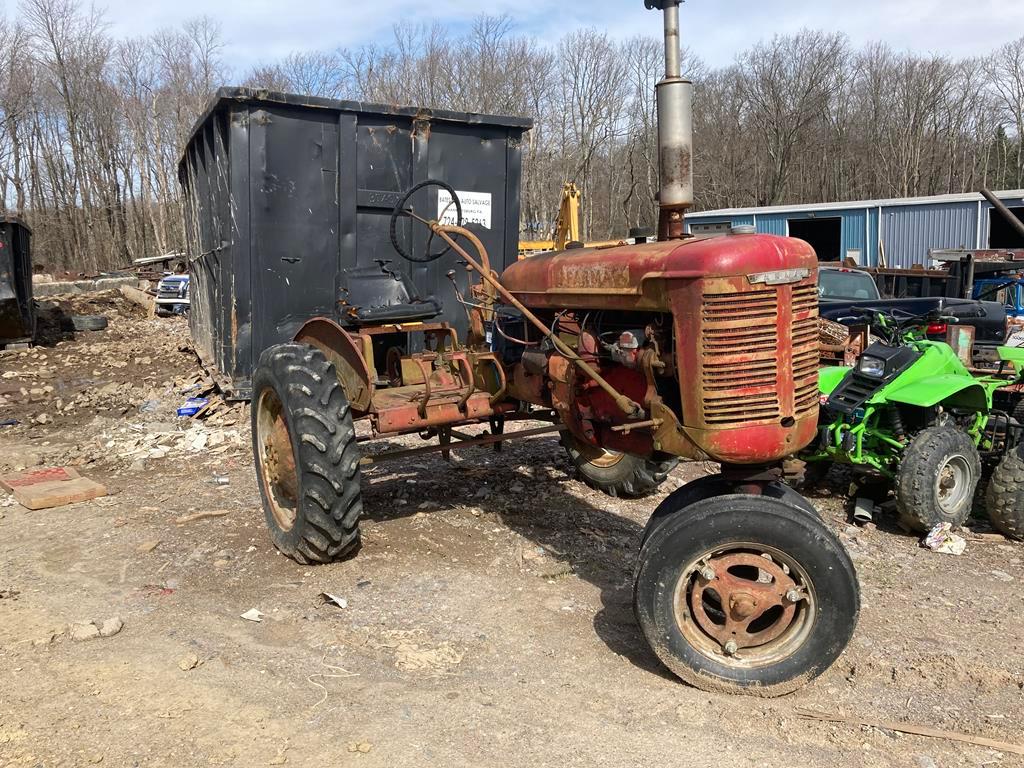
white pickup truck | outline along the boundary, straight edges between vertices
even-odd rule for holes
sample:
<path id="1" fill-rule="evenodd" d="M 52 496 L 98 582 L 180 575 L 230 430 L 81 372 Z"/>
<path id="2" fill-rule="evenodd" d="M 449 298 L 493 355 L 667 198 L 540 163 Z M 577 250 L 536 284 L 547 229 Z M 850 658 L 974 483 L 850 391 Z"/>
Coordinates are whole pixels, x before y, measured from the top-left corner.
<path id="1" fill-rule="evenodd" d="M 161 316 L 167 316 L 175 314 L 186 314 L 190 306 L 189 289 L 190 279 L 188 274 L 169 274 L 160 280 L 157 287 L 156 306 L 156 315 Z"/>

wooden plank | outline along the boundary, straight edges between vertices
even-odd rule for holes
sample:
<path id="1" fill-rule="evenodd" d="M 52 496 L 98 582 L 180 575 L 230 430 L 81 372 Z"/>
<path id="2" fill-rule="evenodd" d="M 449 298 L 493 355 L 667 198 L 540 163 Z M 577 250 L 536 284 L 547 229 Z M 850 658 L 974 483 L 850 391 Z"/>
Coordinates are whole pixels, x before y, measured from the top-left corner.
<path id="1" fill-rule="evenodd" d="M 14 492 L 15 499 L 25 507 L 31 510 L 36 510 L 56 507 L 101 497 L 107 495 L 107 489 L 102 485 L 89 479 L 80 477 L 75 479 L 63 481 L 52 481 L 16 488 Z"/>
<path id="2" fill-rule="evenodd" d="M 68 467 L 50 467 L 24 471 L 0 477 L 0 486 L 4 491 L 11 492 L 20 487 L 24 487 L 46 482 L 75 480 L 81 476 L 75 469 Z"/>

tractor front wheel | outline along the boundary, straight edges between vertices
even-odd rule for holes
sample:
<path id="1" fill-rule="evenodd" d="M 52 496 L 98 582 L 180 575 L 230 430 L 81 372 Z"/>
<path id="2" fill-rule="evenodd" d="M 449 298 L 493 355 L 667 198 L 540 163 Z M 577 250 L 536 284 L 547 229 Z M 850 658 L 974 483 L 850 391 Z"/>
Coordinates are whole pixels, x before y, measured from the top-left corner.
<path id="1" fill-rule="evenodd" d="M 751 493 L 721 475 L 715 474 L 698 478 L 677 489 L 662 501 L 648 520 L 641 538 L 641 546 L 645 543 L 655 529 L 661 526 L 667 519 L 699 501 L 716 496 L 740 493 L 746 493 L 775 499 L 820 518 L 820 514 L 810 501 L 793 488 L 781 482 L 771 482 L 760 487 L 760 494 Z"/>
<path id="2" fill-rule="evenodd" d="M 301 564 L 328 563 L 353 551 L 359 544 L 359 521 L 362 511 L 360 484 L 360 459 L 350 407 L 333 367 L 320 350 L 304 344 L 290 343 L 268 348 L 261 357 L 253 377 L 252 434 L 258 479 L 268 528 L 277 550 Z"/>
<path id="3" fill-rule="evenodd" d="M 570 459 L 586 484 L 613 497 L 640 498 L 654 493 L 680 461 L 676 458 L 646 459 L 622 453 L 595 448 L 582 443 L 569 433 L 565 433 L 562 442 Z"/>
<path id="4" fill-rule="evenodd" d="M 838 539 L 819 518 L 778 499 L 739 494 L 702 499 L 670 515 L 652 531 L 640 551 L 633 602 L 637 619 L 653 651 L 668 668 L 684 681 L 703 690 L 771 696 L 787 694 L 821 674 L 837 659 L 852 637 L 859 610 L 859 588 L 854 566 Z"/>
<path id="5" fill-rule="evenodd" d="M 956 428 L 947 425 L 931 427 L 920 432 L 905 451 L 896 478 L 896 499 L 901 521 L 912 530 L 926 532 L 938 524 L 948 522 L 954 527 L 962 525 L 970 515 L 976 488 L 982 473 L 980 456 L 970 436 Z"/>

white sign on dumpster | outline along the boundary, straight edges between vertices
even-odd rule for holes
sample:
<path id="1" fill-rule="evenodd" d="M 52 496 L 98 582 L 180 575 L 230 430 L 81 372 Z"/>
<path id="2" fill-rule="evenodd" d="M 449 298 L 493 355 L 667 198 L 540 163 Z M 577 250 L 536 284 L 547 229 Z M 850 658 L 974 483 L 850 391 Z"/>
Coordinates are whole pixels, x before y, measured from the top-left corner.
<path id="1" fill-rule="evenodd" d="M 481 193 L 461 191 L 456 190 L 461 205 L 463 224 L 476 224 L 486 229 L 491 229 L 492 194 L 488 193 Z M 438 192 L 438 221 L 443 224 L 454 225 L 458 224 L 458 214 L 450 194 L 441 188 Z"/>

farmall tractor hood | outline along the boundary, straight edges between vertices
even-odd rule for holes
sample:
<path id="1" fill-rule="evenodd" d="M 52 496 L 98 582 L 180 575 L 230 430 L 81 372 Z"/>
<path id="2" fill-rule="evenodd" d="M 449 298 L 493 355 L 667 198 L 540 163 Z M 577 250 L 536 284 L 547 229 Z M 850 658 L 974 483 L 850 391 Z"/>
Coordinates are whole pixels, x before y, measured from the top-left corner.
<path id="1" fill-rule="evenodd" d="M 680 281 L 715 281 L 727 292 L 729 283 L 736 283 L 735 290 L 762 284 L 765 288 L 803 282 L 816 271 L 817 260 L 812 248 L 803 241 L 770 235 L 749 235 L 713 237 L 556 252 L 530 257 L 511 266 L 501 275 L 502 284 L 527 306 L 539 308 L 594 308 L 595 304 L 607 309 L 672 311 L 672 306 L 666 290 L 670 282 L 678 286 Z"/>
<path id="2" fill-rule="evenodd" d="M 532 310 L 620 311 L 665 313 L 673 318 L 674 366 L 678 371 L 683 429 L 693 449 L 677 446 L 676 454 L 734 464 L 770 464 L 810 443 L 815 433 L 819 398 L 818 381 L 819 361 L 817 263 L 813 249 L 801 240 L 754 234 L 668 241 L 608 248 L 572 250 L 530 257 L 508 268 L 501 277 L 505 288 Z"/>

